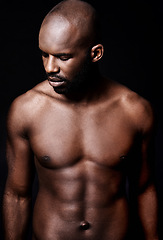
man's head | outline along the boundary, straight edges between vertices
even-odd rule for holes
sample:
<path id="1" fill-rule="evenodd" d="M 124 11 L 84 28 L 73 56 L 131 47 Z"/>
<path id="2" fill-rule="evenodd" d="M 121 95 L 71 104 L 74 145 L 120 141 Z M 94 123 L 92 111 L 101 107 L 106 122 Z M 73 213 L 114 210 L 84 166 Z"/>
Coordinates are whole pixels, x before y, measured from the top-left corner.
<path id="1" fill-rule="evenodd" d="M 90 78 L 90 73 L 93 69 L 92 65 L 100 59 L 103 55 L 103 47 L 100 43 L 99 24 L 97 13 L 93 7 L 87 3 L 79 0 L 67 0 L 63 1 L 57 5 L 48 13 L 43 22 L 40 30 L 39 39 L 39 46 L 42 52 L 43 62 L 45 70 L 48 76 L 49 83 L 53 86 L 56 92 L 65 94 L 68 92 L 75 91 L 78 85 L 80 87 L 82 83 L 88 80 L 88 75 Z"/>

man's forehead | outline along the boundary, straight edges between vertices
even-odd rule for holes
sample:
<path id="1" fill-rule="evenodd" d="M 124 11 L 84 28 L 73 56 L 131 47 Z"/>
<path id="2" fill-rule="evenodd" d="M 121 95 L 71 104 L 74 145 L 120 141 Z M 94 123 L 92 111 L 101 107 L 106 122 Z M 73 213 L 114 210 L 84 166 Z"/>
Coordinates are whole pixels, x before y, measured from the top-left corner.
<path id="1" fill-rule="evenodd" d="M 64 35 L 69 35 L 70 32 L 72 27 L 71 26 L 71 25 L 67 20 L 62 18 L 63 17 L 59 18 L 57 17 L 52 19 L 47 23 L 43 25 L 40 31 L 40 35 L 42 32 L 42 35 L 46 35 L 46 36 L 54 38 L 55 36 L 56 40 L 58 39 L 61 40 L 61 39 L 63 36 Z"/>
<path id="2" fill-rule="evenodd" d="M 39 44 L 42 45 L 51 47 L 52 46 L 57 45 L 57 47 L 66 48 L 74 47 L 79 44 L 79 40 L 81 39 L 80 32 L 77 28 L 77 27 L 73 25 L 73 24 L 63 17 L 61 16 L 62 17 L 58 16 L 60 17 L 55 17 L 51 19 L 47 22 L 47 21 L 42 25 L 39 36 Z"/>

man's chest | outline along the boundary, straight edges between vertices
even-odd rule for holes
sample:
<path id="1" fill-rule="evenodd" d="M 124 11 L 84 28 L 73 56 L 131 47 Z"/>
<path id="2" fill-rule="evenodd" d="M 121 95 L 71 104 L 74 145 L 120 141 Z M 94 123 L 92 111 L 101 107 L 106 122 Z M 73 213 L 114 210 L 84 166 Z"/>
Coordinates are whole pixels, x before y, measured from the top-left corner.
<path id="1" fill-rule="evenodd" d="M 123 113 L 116 111 L 110 111 L 108 115 L 105 111 L 94 111 L 78 114 L 72 111 L 70 112 L 62 111 L 55 114 L 49 112 L 34 121 L 30 136 L 30 143 L 36 158 L 42 161 L 50 160 L 51 164 L 55 167 L 60 167 L 73 164 L 81 159 L 88 159 L 100 164 L 110 166 L 118 164 L 122 156 L 127 156 L 134 144 L 135 136 L 135 131 L 125 115 Z"/>

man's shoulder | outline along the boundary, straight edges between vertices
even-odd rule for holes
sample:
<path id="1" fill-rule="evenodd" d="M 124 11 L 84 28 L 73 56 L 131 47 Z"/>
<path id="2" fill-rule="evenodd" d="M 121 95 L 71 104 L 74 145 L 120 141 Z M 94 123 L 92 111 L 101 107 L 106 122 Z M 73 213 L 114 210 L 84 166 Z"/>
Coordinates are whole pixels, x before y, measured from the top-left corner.
<path id="1" fill-rule="evenodd" d="M 128 88 L 127 87 L 120 84 L 117 84 L 115 88 L 116 88 L 116 93 L 119 104 L 119 105 L 121 108 L 136 125 L 137 127 L 144 128 L 151 128 L 154 123 L 154 113 L 153 108 L 150 102 L 143 97 L 141 96 L 137 93 Z"/>
<path id="2" fill-rule="evenodd" d="M 24 118 L 28 115 L 28 119 L 31 115 L 35 115 L 38 109 L 39 109 L 44 105 L 48 95 L 46 89 L 46 82 L 41 82 L 43 83 L 40 83 L 25 93 L 17 97 L 12 103 L 9 110 L 9 116 L 20 116 Z"/>
<path id="3" fill-rule="evenodd" d="M 122 89 L 121 96 L 120 94 L 122 104 L 124 104 L 124 106 L 130 110 L 134 110 L 134 112 L 137 111 L 137 113 L 141 113 L 141 112 L 145 114 L 146 113 L 151 109 L 151 105 L 148 100 L 147 100 L 143 97 L 141 96 L 137 93 L 131 90 L 126 87 L 123 86 Z"/>

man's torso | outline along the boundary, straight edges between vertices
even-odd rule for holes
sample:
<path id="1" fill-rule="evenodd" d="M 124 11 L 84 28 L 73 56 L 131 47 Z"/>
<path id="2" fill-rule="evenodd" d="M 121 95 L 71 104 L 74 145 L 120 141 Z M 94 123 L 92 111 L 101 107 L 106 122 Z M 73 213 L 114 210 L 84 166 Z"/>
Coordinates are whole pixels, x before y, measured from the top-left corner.
<path id="1" fill-rule="evenodd" d="M 115 94 L 111 101 L 106 97 L 91 104 L 79 104 L 67 103 L 63 101 L 55 100 L 51 97 L 46 95 L 41 97 L 40 106 L 36 106 L 35 117 L 31 119 L 29 131 L 29 141 L 35 156 L 35 163 L 38 175 L 39 183 L 39 190 L 34 209 L 33 227 L 35 239 L 42 240 L 50 240 L 54 239 L 59 240 L 99 240 L 97 239 L 105 240 L 112 239 L 120 240 L 125 239 L 128 227 L 128 208 L 126 196 L 126 179 L 128 168 L 128 163 L 133 160 L 132 155 L 138 135 L 136 127 L 132 118 L 132 114 L 126 97 Z M 88 223 L 87 230 L 83 230 L 80 226 L 83 220 Z"/>

